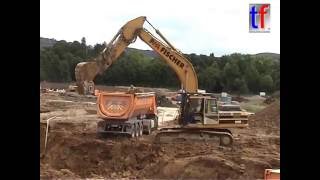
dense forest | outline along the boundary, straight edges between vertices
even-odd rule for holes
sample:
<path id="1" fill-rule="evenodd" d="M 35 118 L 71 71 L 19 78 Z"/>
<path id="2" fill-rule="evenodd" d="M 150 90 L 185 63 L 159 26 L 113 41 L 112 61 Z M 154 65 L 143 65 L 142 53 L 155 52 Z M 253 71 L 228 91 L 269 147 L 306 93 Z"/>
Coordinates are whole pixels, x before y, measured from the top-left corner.
<path id="1" fill-rule="evenodd" d="M 273 92 L 280 89 L 280 55 L 279 59 L 272 56 L 262 55 L 251 55 L 235 53 L 230 55 L 225 55 L 221 57 L 215 57 L 212 52 L 210 55 L 185 54 L 191 61 L 198 76 L 199 88 L 207 90 L 209 92 L 228 92 L 245 94 L 250 93 L 256 93 L 262 91 L 269 92 Z M 95 84 L 108 85 L 128 85 L 132 84 L 136 86 L 179 88 L 180 84 L 178 79 L 174 72 L 158 57 L 149 56 L 138 50 L 127 51 L 102 75 L 97 76 L 95 80 Z M 52 45 L 40 48 L 40 81 L 63 82 L 70 82 L 75 81 L 74 70 L 77 63 L 89 60 L 97 56 L 104 48 L 104 44 L 97 44 L 93 46 L 87 46 L 85 38 L 82 38 L 81 42 L 76 41 L 72 42 L 58 41 Z"/>

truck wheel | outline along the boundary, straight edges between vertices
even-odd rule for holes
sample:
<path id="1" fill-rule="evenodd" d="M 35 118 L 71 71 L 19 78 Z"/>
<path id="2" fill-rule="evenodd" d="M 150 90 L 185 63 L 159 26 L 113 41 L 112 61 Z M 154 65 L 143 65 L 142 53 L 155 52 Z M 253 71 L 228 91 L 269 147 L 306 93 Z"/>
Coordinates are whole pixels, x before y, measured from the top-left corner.
<path id="1" fill-rule="evenodd" d="M 103 134 L 99 132 L 96 133 L 96 138 L 101 139 L 103 138 Z"/>
<path id="2" fill-rule="evenodd" d="M 139 123 L 139 136 L 142 136 L 143 134 L 143 127 L 142 123 Z"/>
<path id="3" fill-rule="evenodd" d="M 135 127 L 136 126 L 132 125 L 131 130 L 131 138 L 137 137 L 134 135 L 136 135 L 135 132 Z"/>
<path id="4" fill-rule="evenodd" d="M 146 134 L 149 135 L 151 134 L 151 125 L 149 125 L 148 127 L 147 125 L 147 130 Z"/>
<path id="5" fill-rule="evenodd" d="M 134 125 L 135 137 L 139 137 L 139 125 L 137 124 Z"/>
<path id="6" fill-rule="evenodd" d="M 156 115 L 154 118 L 154 127 L 156 131 L 158 127 L 158 117 Z"/>

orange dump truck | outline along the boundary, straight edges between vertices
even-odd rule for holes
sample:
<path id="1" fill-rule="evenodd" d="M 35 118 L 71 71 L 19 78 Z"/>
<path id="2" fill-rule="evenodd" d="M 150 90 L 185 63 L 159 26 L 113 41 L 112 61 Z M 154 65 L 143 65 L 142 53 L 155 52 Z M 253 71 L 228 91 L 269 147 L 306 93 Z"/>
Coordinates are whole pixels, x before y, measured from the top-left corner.
<path id="1" fill-rule="evenodd" d="M 157 117 L 157 113 L 155 93 L 136 93 L 114 92 L 112 93 L 108 92 L 96 91 L 95 94 L 97 97 L 97 112 L 102 121 L 98 122 L 98 133 L 125 134 L 135 137 L 142 136 L 143 133 L 150 134 L 153 129 L 157 128 L 158 122 Z"/>

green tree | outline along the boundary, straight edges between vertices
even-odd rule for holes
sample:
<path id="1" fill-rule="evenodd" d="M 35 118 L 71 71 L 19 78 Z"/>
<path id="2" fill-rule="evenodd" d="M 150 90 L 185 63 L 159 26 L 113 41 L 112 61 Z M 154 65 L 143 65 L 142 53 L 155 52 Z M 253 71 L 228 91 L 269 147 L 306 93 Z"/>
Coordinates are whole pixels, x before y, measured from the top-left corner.
<path id="1" fill-rule="evenodd" d="M 236 78 L 234 82 L 234 86 L 235 86 L 234 88 L 236 89 L 235 93 L 236 91 L 239 95 L 241 94 L 245 94 L 249 92 L 249 89 L 248 89 L 246 81 L 242 78 Z"/>
<path id="2" fill-rule="evenodd" d="M 205 89 L 209 92 L 215 92 L 228 91 L 240 93 L 246 93 L 250 92 L 255 93 L 262 91 L 272 92 L 280 89 L 280 65 L 279 60 L 236 53 L 229 55 L 225 55 L 221 57 L 214 57 L 213 52 L 209 56 L 202 54 L 198 55 L 194 54 L 185 54 L 191 61 L 198 76 L 199 88 Z M 131 50 L 123 53 L 118 60 L 111 65 L 102 75 L 98 75 L 95 80 L 96 84 L 117 85 L 127 85 L 134 84 L 140 86 L 169 87 L 180 88 L 180 82 L 174 71 L 159 57 L 153 58 L 147 56 L 136 50 Z M 54 46 L 40 50 L 40 80 L 59 82 L 66 82 L 75 81 L 74 72 L 77 63 L 89 60 L 96 57 L 105 48 L 105 44 L 95 44 L 93 47 L 86 44 L 86 39 L 83 37 L 80 42 L 76 41 L 72 42 L 58 41 Z"/>
<path id="3" fill-rule="evenodd" d="M 237 64 L 233 62 L 228 62 L 225 66 L 223 70 L 224 74 L 224 90 L 234 91 L 237 90 L 237 86 L 235 86 L 235 80 L 240 77 L 241 74 L 240 73 L 239 68 Z"/>
<path id="4" fill-rule="evenodd" d="M 81 39 L 81 45 L 86 46 L 87 44 L 86 43 L 86 39 L 87 38 L 83 37 Z"/>
<path id="5" fill-rule="evenodd" d="M 250 91 L 255 93 L 259 91 L 259 82 L 260 76 L 257 70 L 253 64 L 251 63 L 249 63 L 246 69 L 244 76 L 246 83 L 247 81 L 247 86 Z"/>
<path id="6" fill-rule="evenodd" d="M 84 54 L 83 55 L 84 58 L 87 58 L 88 56 L 88 48 L 86 42 L 86 38 L 84 37 L 82 37 L 81 42 L 82 49 Z"/>
<path id="7" fill-rule="evenodd" d="M 212 65 L 206 68 L 202 71 L 199 74 L 199 81 L 200 87 L 209 91 L 213 92 L 222 90 L 221 83 L 221 71 L 216 63 L 213 63 Z"/>
<path id="8" fill-rule="evenodd" d="M 269 75 L 265 75 L 261 77 L 260 80 L 260 89 L 261 91 L 272 92 L 273 88 L 272 90 L 273 86 L 273 80 L 271 76 Z"/>

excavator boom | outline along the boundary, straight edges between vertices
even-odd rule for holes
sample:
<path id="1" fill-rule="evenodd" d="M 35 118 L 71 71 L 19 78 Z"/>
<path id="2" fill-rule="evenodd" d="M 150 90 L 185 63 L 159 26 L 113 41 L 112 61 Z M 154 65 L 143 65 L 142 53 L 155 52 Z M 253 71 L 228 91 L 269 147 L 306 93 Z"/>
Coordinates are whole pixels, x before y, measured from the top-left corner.
<path id="1" fill-rule="evenodd" d="M 173 69 L 177 75 L 181 83 L 182 87 L 186 92 L 191 93 L 196 93 L 198 89 L 198 80 L 194 69 L 192 65 L 189 60 L 180 53 L 172 48 L 163 43 L 149 32 L 145 29 L 141 29 L 139 35 L 140 39 L 142 40 L 147 44 L 156 52 L 160 55 L 161 59 Z"/>
<path id="2" fill-rule="evenodd" d="M 155 31 L 159 34 L 166 43 L 165 43 L 153 36 L 150 32 L 143 28 L 143 25 L 146 20 L 146 16 L 142 16 L 137 18 L 130 21 L 123 26 L 114 37 L 107 45 L 105 49 L 100 53 L 98 57 L 94 59 L 87 62 L 78 63 L 75 69 L 75 76 L 79 94 L 86 94 L 87 89 L 86 85 L 88 82 L 92 82 L 97 75 L 102 73 L 115 62 L 124 51 L 129 44 L 133 43 L 136 39 L 138 37 L 148 45 L 174 70 L 178 77 L 181 82 L 182 89 L 183 89 L 187 92 L 196 93 L 198 88 L 198 82 L 197 77 L 192 65 L 187 58 L 183 56 L 183 54 L 177 51 L 164 37 L 158 30 Z"/>

